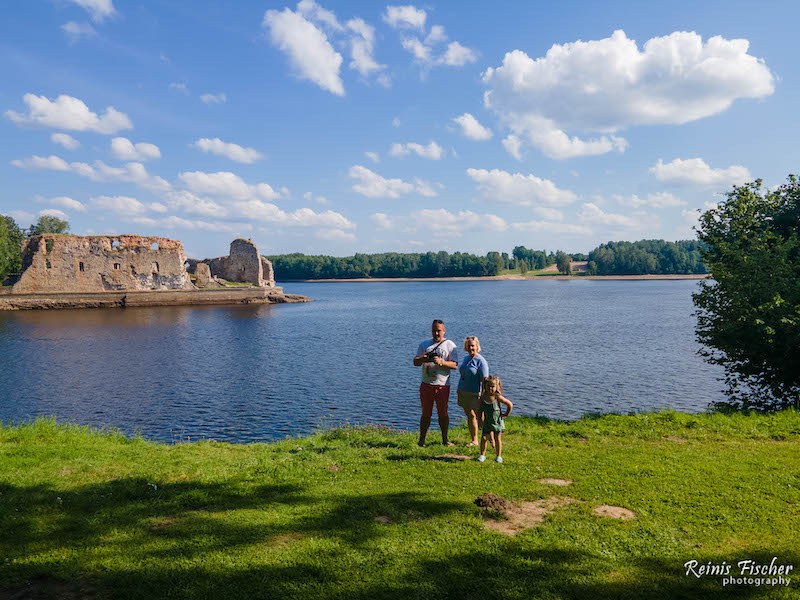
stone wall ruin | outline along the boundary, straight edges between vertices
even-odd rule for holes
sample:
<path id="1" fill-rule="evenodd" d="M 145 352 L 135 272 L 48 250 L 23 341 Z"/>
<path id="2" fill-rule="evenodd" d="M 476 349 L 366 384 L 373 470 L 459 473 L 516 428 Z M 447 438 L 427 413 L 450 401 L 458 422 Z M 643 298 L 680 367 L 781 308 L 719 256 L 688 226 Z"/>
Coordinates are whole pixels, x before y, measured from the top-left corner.
<path id="1" fill-rule="evenodd" d="M 182 242 L 160 237 L 146 237 L 134 235 L 104 236 L 82 236 L 58 234 L 35 235 L 22 244 L 22 274 L 12 290 L 13 294 L 52 292 L 91 292 L 195 289 L 184 266 L 186 261 Z"/>
<path id="2" fill-rule="evenodd" d="M 274 273 L 272 263 L 260 255 L 258 248 L 252 240 L 239 238 L 231 242 L 229 256 L 215 258 L 198 261 L 191 259 L 187 260 L 189 273 L 196 273 L 200 264 L 208 264 L 212 277 L 234 282 L 249 283 L 259 287 L 275 287 Z"/>

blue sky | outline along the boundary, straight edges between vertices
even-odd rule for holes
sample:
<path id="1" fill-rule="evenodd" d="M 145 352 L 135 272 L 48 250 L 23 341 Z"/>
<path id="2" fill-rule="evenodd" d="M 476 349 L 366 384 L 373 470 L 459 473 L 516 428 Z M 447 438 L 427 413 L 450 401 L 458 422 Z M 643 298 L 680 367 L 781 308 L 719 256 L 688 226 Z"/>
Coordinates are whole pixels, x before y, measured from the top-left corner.
<path id="1" fill-rule="evenodd" d="M 716 203 L 730 186 L 759 178 L 768 186 L 780 185 L 799 166 L 797 103 L 800 72 L 793 28 L 800 15 L 799 3 L 690 2 L 656 3 L 631 2 L 382 4 L 371 2 L 128 2 L 121 0 L 28 0 L 7 6 L 0 28 L 0 210 L 25 227 L 43 213 L 69 219 L 74 234 L 154 234 L 183 240 L 188 257 L 223 255 L 233 237 L 251 237 L 265 254 L 295 252 L 347 255 L 356 252 L 459 250 L 479 253 L 516 247 L 586 252 L 606 240 L 690 239 L 698 211 Z"/>

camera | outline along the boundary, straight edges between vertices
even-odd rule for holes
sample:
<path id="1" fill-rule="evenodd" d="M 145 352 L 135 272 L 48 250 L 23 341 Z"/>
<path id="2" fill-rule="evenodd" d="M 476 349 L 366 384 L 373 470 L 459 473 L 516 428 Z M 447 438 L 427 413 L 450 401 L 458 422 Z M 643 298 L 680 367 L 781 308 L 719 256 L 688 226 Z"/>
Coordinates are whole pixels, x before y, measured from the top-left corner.
<path id="1" fill-rule="evenodd" d="M 428 363 L 434 362 L 437 355 L 435 351 L 429 351 L 431 352 L 427 352 L 424 356 L 423 362 Z"/>

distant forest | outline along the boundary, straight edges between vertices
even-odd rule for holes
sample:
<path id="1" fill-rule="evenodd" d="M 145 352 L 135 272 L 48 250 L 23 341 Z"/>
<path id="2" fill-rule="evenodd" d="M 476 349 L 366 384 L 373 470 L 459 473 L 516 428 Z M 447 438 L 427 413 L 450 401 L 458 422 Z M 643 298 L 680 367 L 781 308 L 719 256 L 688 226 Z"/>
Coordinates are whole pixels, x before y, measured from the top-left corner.
<path id="1" fill-rule="evenodd" d="M 539 270 L 556 263 L 558 253 L 529 249 L 523 246 L 516 246 L 511 253 L 490 252 L 483 256 L 458 252 L 451 254 L 447 252 L 357 254 L 347 257 L 337 257 L 321 255 L 307 255 L 300 253 L 266 256 L 273 264 L 276 280 L 375 278 L 417 278 L 495 276 L 506 270 L 518 270 L 523 273 L 529 270 Z M 608 242 L 597 247 L 587 255 L 578 253 L 570 254 L 571 259 L 577 261 L 589 261 L 587 268 L 590 274 L 608 275 L 615 274 L 700 274 L 707 273 L 700 257 L 700 244 L 696 241 L 667 242 L 662 240 L 643 240 L 635 242 Z"/>

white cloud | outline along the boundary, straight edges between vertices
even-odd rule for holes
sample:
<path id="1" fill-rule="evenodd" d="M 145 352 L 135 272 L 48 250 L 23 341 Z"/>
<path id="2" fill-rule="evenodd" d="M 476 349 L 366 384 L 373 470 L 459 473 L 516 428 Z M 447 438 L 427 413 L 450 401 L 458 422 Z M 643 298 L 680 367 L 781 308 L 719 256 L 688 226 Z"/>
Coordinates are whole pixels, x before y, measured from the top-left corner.
<path id="1" fill-rule="evenodd" d="M 55 217 L 62 220 L 67 221 L 69 220 L 69 216 L 61 210 L 52 208 L 47 208 L 49 209 L 44 209 L 39 212 L 39 216 L 50 216 Z"/>
<path id="2" fill-rule="evenodd" d="M 457 236 L 466 231 L 485 230 L 498 232 L 508 229 L 508 223 L 500 217 L 492 214 L 478 214 L 471 211 L 462 211 L 454 213 L 441 209 L 424 209 L 414 212 L 410 215 L 413 221 L 425 228 L 435 231 L 442 231 Z"/>
<path id="3" fill-rule="evenodd" d="M 364 155 L 371 159 L 374 163 L 379 163 L 380 161 L 380 157 L 378 153 L 374 152 L 367 151 Z"/>
<path id="4" fill-rule="evenodd" d="M 531 209 L 535 215 L 543 219 L 551 221 L 564 221 L 564 214 L 560 210 L 549 207 L 535 206 Z"/>
<path id="5" fill-rule="evenodd" d="M 322 205 L 329 205 L 330 201 L 326 197 L 322 196 L 314 196 L 312 192 L 306 192 L 303 194 L 303 198 L 308 201 L 312 201 Z"/>
<path id="6" fill-rule="evenodd" d="M 386 10 L 383 16 L 384 21 L 394 28 L 409 28 L 416 29 L 423 31 L 425 27 L 425 23 L 427 16 L 426 11 L 409 5 L 403 6 L 390 6 L 386 6 Z"/>
<path id="7" fill-rule="evenodd" d="M 431 48 L 416 38 L 406 38 L 401 42 L 404 49 L 411 53 L 414 58 L 419 62 L 425 64 L 432 63 L 431 52 L 432 52 Z"/>
<path id="8" fill-rule="evenodd" d="M 269 30 L 271 42 L 288 56 L 299 77 L 311 81 L 323 89 L 340 96 L 345 95 L 344 87 L 339 74 L 343 56 L 334 50 L 324 33 L 301 15 L 286 8 L 281 12 L 269 9 L 264 15 L 263 26 Z"/>
<path id="9" fill-rule="evenodd" d="M 469 168 L 466 172 L 478 185 L 479 189 L 487 200 L 491 200 L 523 206 L 547 205 L 556 206 L 570 204 L 578 198 L 572 191 L 558 188 L 552 181 L 539 178 L 532 174 L 526 176 L 520 173 L 510 173 L 496 169 L 490 170 Z"/>
<path id="10" fill-rule="evenodd" d="M 594 224 L 598 224 L 620 228 L 629 229 L 633 229 L 641 227 L 641 220 L 624 215 L 604 212 L 600 207 L 593 203 L 585 203 L 581 208 L 578 214 L 579 220 L 585 223 Z"/>
<path id="11" fill-rule="evenodd" d="M 189 191 L 183 190 L 166 193 L 165 201 L 166 206 L 162 210 L 158 207 L 152 209 L 156 212 L 165 212 L 168 210 L 178 211 L 205 216 L 221 218 L 226 216 L 230 213 L 226 208 L 210 199 L 200 197 Z"/>
<path id="12" fill-rule="evenodd" d="M 448 37 L 445 32 L 444 26 L 439 25 L 433 25 L 424 41 L 424 45 L 430 46 L 434 45 L 438 43 L 446 41 Z"/>
<path id="13" fill-rule="evenodd" d="M 238 214 L 244 217 L 291 227 L 308 227 L 312 226 L 327 227 L 337 229 L 354 229 L 356 225 L 339 213 L 330 210 L 318 213 L 309 208 L 303 208 L 290 212 L 284 211 L 274 204 L 255 199 L 234 203 Z"/>
<path id="14" fill-rule="evenodd" d="M 73 21 L 69 21 L 60 27 L 67 37 L 70 44 L 73 44 L 77 42 L 83 37 L 89 38 L 97 35 L 96 30 L 88 23 L 77 23 Z"/>
<path id="15" fill-rule="evenodd" d="M 168 85 L 169 88 L 185 95 L 189 95 L 190 92 L 186 83 L 180 82 L 173 82 Z"/>
<path id="16" fill-rule="evenodd" d="M 90 199 L 91 207 L 107 210 L 123 216 L 134 216 L 146 214 L 147 210 L 144 204 L 132 197 L 122 196 L 98 196 Z"/>
<path id="17" fill-rule="evenodd" d="M 519 231 L 557 233 L 583 235 L 591 235 L 591 229 L 587 226 L 570 223 L 561 223 L 546 221 L 531 220 L 533 221 L 515 223 L 511 225 L 512 228 Z"/>
<path id="18" fill-rule="evenodd" d="M 277 199 L 281 195 L 273 189 L 269 184 L 263 183 L 252 185 L 248 184 L 238 176 L 230 172 L 207 173 L 200 171 L 180 173 L 179 179 L 192 191 L 198 194 L 204 194 L 214 197 L 228 198 L 238 200 L 258 199 L 265 200 Z"/>
<path id="19" fill-rule="evenodd" d="M 53 133 L 50 137 L 52 142 L 60 145 L 69 150 L 74 150 L 80 147 L 80 142 L 71 136 L 67 134 L 61 133 Z"/>
<path id="20" fill-rule="evenodd" d="M 462 45 L 459 42 L 455 41 L 448 44 L 447 49 L 443 56 L 439 59 L 439 63 L 450 66 L 463 66 L 467 64 L 476 62 L 477 58 L 477 54 L 472 50 Z"/>
<path id="21" fill-rule="evenodd" d="M 227 102 L 227 97 L 225 93 L 212 94 L 210 93 L 205 93 L 200 96 L 200 100 L 207 104 L 222 104 Z"/>
<path id="22" fill-rule="evenodd" d="M 392 126 L 396 128 L 399 128 L 401 124 L 400 118 L 396 117 L 392 119 Z"/>
<path id="23" fill-rule="evenodd" d="M 502 140 L 502 144 L 506 151 L 513 157 L 519 161 L 522 161 L 522 155 L 521 151 L 522 141 L 515 135 L 511 134 Z"/>
<path id="24" fill-rule="evenodd" d="M 303 15 L 305 18 L 316 21 L 335 31 L 342 31 L 343 27 L 339 22 L 334 13 L 325 9 L 312 0 L 301 0 L 297 6 L 298 13 Z"/>
<path id="25" fill-rule="evenodd" d="M 68 163 L 58 156 L 52 155 L 48 157 L 41 157 L 35 155 L 21 160 L 17 159 L 10 162 L 11 165 L 20 168 L 35 170 L 69 171 L 70 167 Z"/>
<path id="26" fill-rule="evenodd" d="M 116 12 L 112 0 L 70 0 L 70 1 L 86 10 L 90 15 L 93 21 L 97 23 L 101 23 L 107 18 L 115 16 Z"/>
<path id="27" fill-rule="evenodd" d="M 374 223 L 374 225 L 380 229 L 390 229 L 393 227 L 393 223 L 387 214 L 383 213 L 375 213 L 370 216 L 370 220 Z"/>
<path id="28" fill-rule="evenodd" d="M 609 134 L 637 125 L 682 124 L 722 112 L 736 99 L 764 97 L 774 92 L 773 76 L 762 60 L 748 54 L 749 42 L 743 39 L 727 40 L 717 35 L 704 42 L 695 32 L 676 32 L 664 37 L 649 39 L 640 52 L 635 41 L 629 39 L 619 30 L 604 40 L 553 45 L 545 56 L 534 60 L 520 50 L 507 53 L 500 67 L 487 69 L 483 78 L 489 88 L 484 97 L 485 105 L 495 111 L 505 125 L 526 141 L 554 158 L 604 153 L 613 150 L 624 151 L 626 141 L 608 136 L 586 141 L 565 132 L 572 131 Z"/>
<path id="29" fill-rule="evenodd" d="M 122 137 L 117 137 L 112 139 L 111 144 L 111 150 L 114 157 L 121 160 L 134 161 L 143 161 L 160 158 L 161 154 L 159 149 L 155 144 L 141 142 L 134 144 L 129 139 Z"/>
<path id="30" fill-rule="evenodd" d="M 394 143 L 391 147 L 389 153 L 392 156 L 406 156 L 412 152 L 421 157 L 433 160 L 439 160 L 442 156 L 444 151 L 442 147 L 438 145 L 435 141 L 431 141 L 427 146 L 412 142 L 405 144 Z"/>
<path id="31" fill-rule="evenodd" d="M 745 167 L 740 165 L 733 165 L 725 169 L 713 169 L 700 158 L 676 159 L 665 165 L 660 158 L 656 165 L 648 169 L 660 181 L 704 187 L 725 187 L 731 185 L 738 185 L 753 180 L 749 170 Z"/>
<path id="32" fill-rule="evenodd" d="M 356 241 L 356 236 L 352 233 L 343 231 L 342 229 L 324 229 L 316 232 L 316 237 L 321 239 L 333 241 Z"/>
<path id="33" fill-rule="evenodd" d="M 369 198 L 398 198 L 403 195 L 415 193 L 428 197 L 436 196 L 437 193 L 430 184 L 419 179 L 415 179 L 415 185 L 399 179 L 387 179 L 361 165 L 355 165 L 349 169 L 349 176 L 359 181 L 351 189 Z"/>
<path id="34" fill-rule="evenodd" d="M 17 125 L 37 125 L 59 129 L 79 131 L 93 131 L 104 134 L 112 134 L 124 129 L 131 129 L 133 126 L 128 116 L 112 107 L 107 107 L 104 113 L 100 116 L 90 110 L 84 102 L 76 98 L 65 95 L 59 95 L 53 102 L 44 96 L 38 96 L 28 93 L 23 96 L 23 100 L 28 107 L 28 114 L 22 114 L 9 110 L 4 115 Z"/>
<path id="35" fill-rule="evenodd" d="M 614 195 L 613 198 L 620 204 L 626 206 L 630 206 L 634 208 L 639 208 L 644 206 L 657 209 L 662 208 L 680 206 L 684 206 L 688 203 L 668 192 L 657 192 L 659 193 L 648 194 L 646 198 L 641 198 L 635 194 L 630 196 Z"/>
<path id="36" fill-rule="evenodd" d="M 202 138 L 190 145 L 205 152 L 223 156 L 240 163 L 251 164 L 264 156 L 254 148 L 246 148 L 236 144 L 224 142 L 218 138 Z"/>
<path id="37" fill-rule="evenodd" d="M 348 20 L 347 27 L 356 34 L 350 38 L 351 54 L 351 59 L 350 68 L 354 69 L 364 77 L 368 77 L 371 73 L 382 71 L 386 65 L 380 64 L 373 58 L 374 46 L 374 28 L 359 18 Z"/>
<path id="38" fill-rule="evenodd" d="M 242 232 L 252 231 L 253 227 L 248 223 L 224 222 L 209 222 L 198 220 L 193 220 L 187 219 L 173 215 L 162 219 L 154 219 L 150 217 L 137 217 L 131 220 L 137 224 L 170 229 L 204 230 L 204 231 L 223 232 L 234 234 L 238 234 Z"/>
<path id="39" fill-rule="evenodd" d="M 162 214 L 168 212 L 168 207 L 163 204 L 158 202 L 150 203 L 149 208 L 151 211 Z"/>
<path id="40" fill-rule="evenodd" d="M 465 113 L 453 119 L 461 128 L 461 134 L 470 139 L 481 141 L 490 139 L 493 135 L 492 131 L 481 124 L 476 120 L 474 116 L 469 113 Z"/>
<path id="41" fill-rule="evenodd" d="M 73 210 L 79 212 L 86 212 L 86 206 L 80 202 L 68 197 L 62 196 L 60 197 L 47 198 L 41 197 L 37 197 L 37 202 L 45 203 L 61 207 L 69 210 Z"/>

